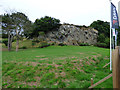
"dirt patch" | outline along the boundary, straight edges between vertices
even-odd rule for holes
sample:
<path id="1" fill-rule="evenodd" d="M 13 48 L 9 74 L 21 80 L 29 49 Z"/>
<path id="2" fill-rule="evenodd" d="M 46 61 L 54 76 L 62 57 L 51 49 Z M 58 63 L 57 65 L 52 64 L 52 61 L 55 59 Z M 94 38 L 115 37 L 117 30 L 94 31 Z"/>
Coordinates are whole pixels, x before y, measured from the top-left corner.
<path id="1" fill-rule="evenodd" d="M 85 62 L 87 63 L 85 64 L 90 65 L 90 62 L 88 61 Z"/>
<path id="2" fill-rule="evenodd" d="M 57 73 L 55 73 L 55 78 L 58 78 L 59 76 L 59 74 Z"/>
<path id="3" fill-rule="evenodd" d="M 101 55 L 102 54 L 98 54 L 96 55 L 92 55 L 96 60 L 98 56 L 99 58 Z"/>
<path id="4" fill-rule="evenodd" d="M 53 65 L 55 64 L 50 64 L 46 63 L 47 67 L 49 65 Z"/>
<path id="5" fill-rule="evenodd" d="M 91 59 L 90 61 L 94 63 L 97 63 L 95 61 Z"/>
<path id="6" fill-rule="evenodd" d="M 84 70 L 81 70 L 79 65 L 78 65 L 74 63 L 74 67 L 76 67 L 80 72 L 84 72 L 85 74 Z M 81 64 L 83 67 L 82 63 Z"/>
<path id="7" fill-rule="evenodd" d="M 74 56 L 70 58 L 74 59 L 72 58 L 78 58 Z"/>
<path id="8" fill-rule="evenodd" d="M 47 60 L 49 58 L 40 58 L 42 59 L 38 59 L 41 60 Z"/>
<path id="9" fill-rule="evenodd" d="M 55 58 L 55 60 L 64 60 L 68 58 L 69 57 L 57 57 L 59 58 Z"/>
<path id="10" fill-rule="evenodd" d="M 78 66 L 77 69 L 81 72 L 85 73 L 83 69 L 82 71 Z"/>
<path id="11" fill-rule="evenodd" d="M 55 70 L 56 69 L 50 69 L 49 72 L 52 73 L 53 72 L 54 74 Z"/>
<path id="12" fill-rule="evenodd" d="M 61 67 L 63 65 L 59 65 L 55 64 L 56 69 L 57 67 Z"/>
<path id="13" fill-rule="evenodd" d="M 65 77 L 66 76 L 65 72 L 62 72 L 59 74 L 63 77 Z"/>
<path id="14" fill-rule="evenodd" d="M 36 58 L 33 60 L 48 60 L 48 58 L 42 58 L 38 59 Z"/>
<path id="15" fill-rule="evenodd" d="M 42 78 L 37 76 L 33 78 L 36 79 L 38 81 L 42 80 L 40 79 Z"/>
<path id="16" fill-rule="evenodd" d="M 31 86 L 35 85 L 33 86 L 37 86 L 40 85 L 36 82 L 32 82 L 34 81 L 27 83 L 27 85 Z"/>

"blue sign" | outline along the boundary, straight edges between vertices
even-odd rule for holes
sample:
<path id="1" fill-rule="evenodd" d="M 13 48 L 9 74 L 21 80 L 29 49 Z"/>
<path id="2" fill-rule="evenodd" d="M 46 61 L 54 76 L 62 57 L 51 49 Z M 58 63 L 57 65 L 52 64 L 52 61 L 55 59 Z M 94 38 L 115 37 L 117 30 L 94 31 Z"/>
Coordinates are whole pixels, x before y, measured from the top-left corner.
<path id="1" fill-rule="evenodd" d="M 116 8 L 112 2 L 111 4 L 111 20 L 112 28 L 119 28 L 119 21 L 117 12 Z"/>

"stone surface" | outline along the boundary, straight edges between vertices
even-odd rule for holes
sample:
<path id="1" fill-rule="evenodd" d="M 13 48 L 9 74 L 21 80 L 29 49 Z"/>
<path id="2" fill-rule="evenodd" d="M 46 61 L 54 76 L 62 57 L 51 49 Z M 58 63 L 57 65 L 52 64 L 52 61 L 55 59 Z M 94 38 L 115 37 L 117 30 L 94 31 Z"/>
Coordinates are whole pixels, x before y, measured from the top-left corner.
<path id="1" fill-rule="evenodd" d="M 56 43 L 60 44 L 58 43 L 63 43 L 69 45 L 79 45 L 81 43 L 87 43 L 91 45 L 93 45 L 97 43 L 97 41 L 98 31 L 94 29 L 89 27 L 90 28 L 84 27 L 80 27 L 73 25 L 67 24 L 63 24 L 59 27 L 58 31 L 51 31 L 46 34 L 44 38 L 48 41 L 46 42 L 52 42 Z"/>

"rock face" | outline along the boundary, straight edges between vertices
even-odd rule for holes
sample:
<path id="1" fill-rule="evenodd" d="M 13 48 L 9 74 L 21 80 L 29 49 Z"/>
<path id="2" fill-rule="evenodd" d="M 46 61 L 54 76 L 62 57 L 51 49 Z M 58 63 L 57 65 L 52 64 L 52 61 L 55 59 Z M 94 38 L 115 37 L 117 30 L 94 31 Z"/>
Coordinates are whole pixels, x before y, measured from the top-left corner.
<path id="1" fill-rule="evenodd" d="M 67 24 L 63 24 L 59 27 L 58 31 L 52 31 L 48 32 L 45 36 L 45 38 L 47 41 L 47 42 L 51 43 L 49 42 L 59 43 L 57 44 L 62 43 L 68 45 L 79 45 L 81 43 L 87 43 L 91 45 L 93 45 L 97 43 L 97 41 L 98 31 L 92 28 L 80 27 L 73 25 Z"/>

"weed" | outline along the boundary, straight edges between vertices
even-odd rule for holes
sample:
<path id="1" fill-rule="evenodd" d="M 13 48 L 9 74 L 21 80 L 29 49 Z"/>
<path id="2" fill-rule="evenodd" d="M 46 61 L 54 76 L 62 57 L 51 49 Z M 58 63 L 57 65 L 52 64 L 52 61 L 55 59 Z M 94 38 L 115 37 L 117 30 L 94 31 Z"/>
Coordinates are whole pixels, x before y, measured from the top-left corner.
<path id="1" fill-rule="evenodd" d="M 3 83 L 2 86 L 4 86 L 8 85 L 8 83 Z"/>
<path id="2" fill-rule="evenodd" d="M 93 57 L 92 60 L 96 61 L 95 57 L 94 59 Z"/>
<path id="3" fill-rule="evenodd" d="M 91 58 L 92 57 L 87 58 L 90 60 Z"/>
<path id="4" fill-rule="evenodd" d="M 33 82 L 32 81 L 36 82 L 36 79 L 29 79 L 25 81 L 29 82 Z"/>
<path id="5" fill-rule="evenodd" d="M 60 74 L 62 71 L 63 70 L 59 70 Z"/>
<path id="6" fill-rule="evenodd" d="M 18 70 L 17 72 L 18 74 L 22 72 L 22 70 Z"/>
<path id="7" fill-rule="evenodd" d="M 61 65 L 63 64 L 59 62 L 58 64 L 57 62 L 57 65 Z"/>
<path id="8" fill-rule="evenodd" d="M 63 70 L 63 67 L 59 67 L 57 68 Z"/>
<path id="9" fill-rule="evenodd" d="M 11 71 L 8 71 L 6 75 L 9 75 L 15 71 L 13 70 L 9 70 Z"/>
<path id="10" fill-rule="evenodd" d="M 12 88 L 12 85 L 11 84 L 6 87 L 8 88 Z"/>
<path id="11" fill-rule="evenodd" d="M 66 86 L 65 82 L 61 81 L 62 80 L 59 80 L 58 85 L 59 88 L 64 88 Z"/>
<path id="12" fill-rule="evenodd" d="M 18 81 L 20 79 L 16 78 L 15 77 L 14 81 Z"/>
<path id="13" fill-rule="evenodd" d="M 68 68 L 64 69 L 67 71 L 70 71 L 70 69 Z"/>

